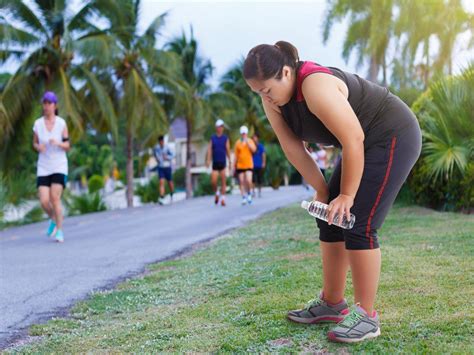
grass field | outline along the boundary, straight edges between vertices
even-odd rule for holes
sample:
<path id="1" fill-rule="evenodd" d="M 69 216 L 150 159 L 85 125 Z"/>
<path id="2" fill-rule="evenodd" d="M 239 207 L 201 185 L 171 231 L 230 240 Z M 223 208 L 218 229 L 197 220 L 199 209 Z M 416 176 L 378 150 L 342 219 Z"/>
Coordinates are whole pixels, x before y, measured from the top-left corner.
<path id="1" fill-rule="evenodd" d="M 149 266 L 147 274 L 121 284 L 115 290 L 94 294 L 90 299 L 74 306 L 68 319 L 55 319 L 46 324 L 32 326 L 29 334 L 43 336 L 41 340 L 16 350 L 22 353 L 53 352 L 260 352 L 264 351 L 338 353 L 366 352 L 373 353 L 474 353 L 473 333 L 474 265 L 474 216 L 437 212 L 416 207 L 394 207 L 380 233 L 383 259 L 381 283 L 376 307 L 381 317 L 382 335 L 375 340 L 353 345 L 341 345 L 328 342 L 325 336 L 329 325 L 304 326 L 288 322 L 285 317 L 287 310 L 297 308 L 316 295 L 321 287 L 321 262 L 314 220 L 295 205 L 267 215 L 243 228 L 234 231 L 187 257 Z M 347 298 L 352 301 L 352 288 L 349 280 Z"/>

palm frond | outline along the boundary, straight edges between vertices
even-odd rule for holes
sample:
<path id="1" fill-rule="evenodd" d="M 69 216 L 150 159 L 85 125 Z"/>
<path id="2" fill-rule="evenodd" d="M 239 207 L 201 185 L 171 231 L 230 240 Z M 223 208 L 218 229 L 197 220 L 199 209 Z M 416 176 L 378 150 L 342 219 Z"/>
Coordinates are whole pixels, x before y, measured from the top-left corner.
<path id="1" fill-rule="evenodd" d="M 15 20 L 19 21 L 26 27 L 34 32 L 38 32 L 45 36 L 50 36 L 46 28 L 39 19 L 29 7 L 20 0 L 0 0 L 0 9 L 5 9 L 14 16 Z"/>
<path id="2" fill-rule="evenodd" d="M 146 48 L 153 48 L 156 42 L 156 39 L 161 29 L 165 24 L 165 20 L 168 14 L 167 12 L 166 12 L 156 17 L 154 20 L 153 20 L 145 31 L 143 35 L 138 39 L 139 46 Z"/>
<path id="3" fill-rule="evenodd" d="M 95 32 L 89 33 L 77 39 L 76 44 L 76 49 L 89 63 L 92 62 L 96 63 L 100 66 L 107 66 L 111 64 L 116 56 L 118 55 L 119 51 L 116 40 L 106 31 Z"/>
<path id="4" fill-rule="evenodd" d="M 86 79 L 87 79 L 86 84 L 91 93 L 91 101 L 96 102 L 97 106 L 101 108 L 100 113 L 103 119 L 106 123 L 114 138 L 118 137 L 117 117 L 116 116 L 112 101 L 106 90 L 94 74 L 83 66 L 79 66 L 78 68 L 83 74 Z"/>
<path id="5" fill-rule="evenodd" d="M 0 64 L 4 64 L 5 63 L 9 60 L 11 59 L 16 60 L 21 60 L 27 54 L 25 51 L 19 50 L 0 50 Z"/>
<path id="6" fill-rule="evenodd" d="M 55 83 L 55 90 L 58 95 L 59 102 L 58 106 L 61 116 L 67 120 L 70 133 L 73 139 L 77 139 L 83 132 L 83 124 L 84 119 L 82 113 L 81 115 L 82 106 L 75 90 L 71 84 L 70 79 L 64 70 L 61 68 L 58 72 L 58 77 Z"/>
<path id="7" fill-rule="evenodd" d="M 89 30 L 94 30 L 95 26 L 94 26 L 88 21 L 89 17 L 95 13 L 93 4 L 94 3 L 90 2 L 85 5 L 70 19 L 68 23 L 67 28 L 69 32 Z"/>
<path id="8" fill-rule="evenodd" d="M 26 31 L 20 29 L 10 24 L 4 22 L 0 22 L 0 43 L 6 45 L 27 46 L 34 44 L 39 43 L 40 39 L 36 36 Z"/>

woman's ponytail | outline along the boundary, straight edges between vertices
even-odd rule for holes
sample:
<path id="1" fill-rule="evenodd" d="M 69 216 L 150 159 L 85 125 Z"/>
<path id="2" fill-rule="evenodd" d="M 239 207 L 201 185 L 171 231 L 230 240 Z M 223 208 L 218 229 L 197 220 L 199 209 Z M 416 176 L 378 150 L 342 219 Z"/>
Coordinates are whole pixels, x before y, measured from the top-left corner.
<path id="1" fill-rule="evenodd" d="M 298 52 L 295 46 L 288 42 L 284 41 L 278 41 L 275 45 L 261 44 L 251 49 L 244 62 L 243 71 L 243 75 L 246 80 L 250 79 L 265 80 L 272 78 L 281 79 L 283 66 L 288 66 L 296 70 L 299 59 Z"/>

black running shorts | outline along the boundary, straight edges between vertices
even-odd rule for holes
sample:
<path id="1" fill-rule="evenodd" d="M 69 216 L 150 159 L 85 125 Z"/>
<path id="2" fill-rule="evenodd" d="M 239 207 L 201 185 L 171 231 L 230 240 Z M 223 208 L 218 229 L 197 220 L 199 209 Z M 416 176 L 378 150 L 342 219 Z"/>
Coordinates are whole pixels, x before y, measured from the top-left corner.
<path id="1" fill-rule="evenodd" d="M 65 188 L 67 180 L 67 175 L 58 173 L 57 173 L 46 176 L 38 176 L 37 179 L 37 187 L 44 186 L 50 187 L 52 183 L 53 184 L 59 184 L 63 186 L 63 188 Z"/>
<path id="2" fill-rule="evenodd" d="M 346 230 L 333 225 L 329 226 L 326 222 L 316 219 L 320 232 L 320 240 L 326 242 L 345 242 L 346 249 L 353 250 L 362 250 L 378 248 L 379 246 L 377 230 L 381 227 L 398 193 L 419 156 L 421 149 L 421 132 L 415 117 L 412 124 L 396 132 L 392 132 L 392 136 L 377 142 L 365 148 L 363 175 L 351 211 L 356 217 L 355 224 L 351 230 Z M 339 162 L 329 182 L 329 202 L 340 194 L 341 172 L 341 162 Z M 406 106 L 398 105 L 384 112 L 384 115 L 413 115 Z"/>

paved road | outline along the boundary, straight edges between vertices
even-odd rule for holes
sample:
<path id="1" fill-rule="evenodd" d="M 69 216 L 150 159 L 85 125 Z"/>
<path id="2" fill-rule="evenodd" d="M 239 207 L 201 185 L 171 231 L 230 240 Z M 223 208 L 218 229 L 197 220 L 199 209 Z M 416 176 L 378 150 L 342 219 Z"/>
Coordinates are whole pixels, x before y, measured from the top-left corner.
<path id="1" fill-rule="evenodd" d="M 266 190 L 262 199 L 256 199 L 252 206 L 241 206 L 239 195 L 228 196 L 228 207 L 214 206 L 210 197 L 198 198 L 165 206 L 150 205 L 132 209 L 118 210 L 67 218 L 64 226 L 65 244 L 58 244 L 45 237 L 46 222 L 13 228 L 0 232 L 0 349 L 5 348 L 16 338 L 21 337 L 29 325 L 46 320 L 57 314 L 62 314 L 77 301 L 86 297 L 93 291 L 109 287 L 119 280 L 141 272 L 145 265 L 175 255 L 190 245 L 215 237 L 230 229 L 238 227 L 268 212 L 310 196 L 309 192 L 300 186 L 282 188 L 277 191 Z"/>

